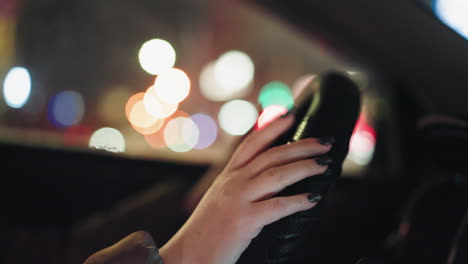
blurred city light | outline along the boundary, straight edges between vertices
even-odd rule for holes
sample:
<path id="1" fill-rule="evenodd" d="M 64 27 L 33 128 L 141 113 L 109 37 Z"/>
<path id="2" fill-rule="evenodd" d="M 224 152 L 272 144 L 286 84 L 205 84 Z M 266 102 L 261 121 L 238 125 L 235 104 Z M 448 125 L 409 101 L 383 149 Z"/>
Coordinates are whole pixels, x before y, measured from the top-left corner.
<path id="1" fill-rule="evenodd" d="M 349 152 L 347 158 L 351 160 L 357 164 L 362 166 L 367 165 L 371 161 L 374 153 L 376 142 L 376 133 L 374 129 L 369 125 L 364 115 L 362 113 L 357 122 L 350 141 Z"/>
<path id="2" fill-rule="evenodd" d="M 160 39 L 153 39 L 144 43 L 141 48 L 139 52 L 139 58 L 140 64 L 143 69 L 150 74 L 155 75 L 159 74 L 173 67 L 175 63 L 176 59 L 176 53 L 174 49 L 171 44 L 164 40 Z"/>
<path id="3" fill-rule="evenodd" d="M 226 133 L 233 135 L 243 135 L 247 133 L 255 124 L 257 120 L 258 114 L 257 110 L 253 104 L 247 101 L 241 100 L 234 100 L 224 104 L 221 108 L 218 115 L 218 119 L 221 127 Z"/>
<path id="4" fill-rule="evenodd" d="M 455 31 L 466 39 L 468 39 L 468 0 L 435 0 L 434 9 L 435 14 L 439 17 L 440 20 Z"/>
<path id="5" fill-rule="evenodd" d="M 145 134 L 144 137 L 145 140 L 150 147 L 157 149 L 162 149 L 167 147 L 167 146 L 164 139 L 164 129 L 160 129 L 156 132 L 151 134 Z"/>
<path id="6" fill-rule="evenodd" d="M 4 81 L 3 88 L 3 95 L 6 102 L 10 107 L 15 108 L 21 108 L 27 101 L 30 95 L 31 89 L 31 78 L 29 73 L 27 69 L 20 67 L 13 67 L 7 74 Z"/>
<path id="7" fill-rule="evenodd" d="M 181 117 L 189 118 L 189 115 L 183 111 L 177 110 L 173 115 L 166 119 L 165 120 L 163 125 L 159 130 L 154 133 L 150 134 L 146 134 L 145 133 L 144 138 L 148 145 L 149 145 L 153 148 L 158 149 L 166 148 L 168 146 L 167 145 L 164 138 L 164 134 L 165 128 L 170 121 L 176 118 Z"/>
<path id="8" fill-rule="evenodd" d="M 85 146 L 87 145 L 89 140 L 92 133 L 93 132 L 89 126 L 83 124 L 79 124 L 67 128 L 67 129 L 64 134 L 64 143 L 68 145 L 75 146 Z"/>
<path id="9" fill-rule="evenodd" d="M 178 104 L 168 104 L 159 99 L 155 86 L 151 86 L 145 93 L 143 102 L 148 113 L 152 115 L 157 118 L 166 118 L 170 116 L 177 110 L 178 106 Z"/>
<path id="10" fill-rule="evenodd" d="M 140 101 L 134 104 L 130 112 L 130 116 L 129 120 L 132 125 L 141 128 L 148 128 L 154 125 L 159 119 L 148 113 L 146 110 L 143 100 Z"/>
<path id="11" fill-rule="evenodd" d="M 89 144 L 90 148 L 106 150 L 112 152 L 125 152 L 125 139 L 121 132 L 113 128 L 108 127 L 104 127 L 94 132 L 90 139 Z"/>
<path id="12" fill-rule="evenodd" d="M 141 92 L 133 95 L 128 99 L 126 104 L 125 107 L 125 112 L 128 120 L 130 121 L 130 113 L 136 103 L 143 100 L 144 98 L 145 93 Z"/>
<path id="13" fill-rule="evenodd" d="M 270 105 L 265 108 L 260 115 L 258 119 L 256 128 L 259 130 L 263 129 L 266 126 L 277 118 L 287 113 L 289 111 L 286 107 L 278 105 Z"/>
<path id="14" fill-rule="evenodd" d="M 267 106 L 275 105 L 282 106 L 288 109 L 292 108 L 294 104 L 294 99 L 292 94 L 288 86 L 281 82 L 275 81 L 267 84 L 261 89 L 258 100 L 264 110 Z"/>
<path id="15" fill-rule="evenodd" d="M 163 102 L 167 104 L 177 104 L 181 102 L 189 95 L 190 91 L 190 87 L 191 83 L 189 78 L 185 72 L 176 68 L 172 68 L 161 73 L 156 79 L 154 84 L 154 88 L 157 95 L 159 99 Z"/>
<path id="16" fill-rule="evenodd" d="M 147 135 L 155 133 L 160 130 L 163 126 L 165 122 L 165 119 L 157 119 L 157 121 L 152 125 L 148 127 L 138 127 L 132 124 L 132 128 L 139 133 L 143 135 Z"/>
<path id="17" fill-rule="evenodd" d="M 365 165 L 370 162 L 374 152 L 375 140 L 370 133 L 366 132 L 358 132 L 352 136 L 348 158 L 353 161 L 359 165 Z"/>
<path id="18" fill-rule="evenodd" d="M 189 118 L 182 117 L 178 117 L 168 122 L 164 130 L 164 137 L 166 144 L 169 148 L 175 152 L 187 152 L 193 149 L 198 142 L 199 136 L 199 129 L 193 120 Z"/>
<path id="19" fill-rule="evenodd" d="M 58 127 L 68 127 L 79 123 L 82 119 L 84 115 L 85 110 L 85 106 L 83 98 L 81 94 L 75 91 L 64 91 L 57 94 L 49 101 L 48 112 L 48 116 L 51 123 Z"/>
<path id="20" fill-rule="evenodd" d="M 215 120 L 209 116 L 204 114 L 199 113 L 191 116 L 191 118 L 199 128 L 199 138 L 198 143 L 193 147 L 196 149 L 205 149 L 211 146 L 215 141 L 217 137 L 218 131 L 218 129 Z"/>
<path id="21" fill-rule="evenodd" d="M 203 96 L 208 100 L 217 102 L 222 101 L 226 101 L 232 98 L 232 93 L 223 89 L 223 87 L 217 83 L 215 76 L 215 62 L 210 62 L 204 66 L 200 74 L 199 81 L 200 91 Z"/>
<path id="22" fill-rule="evenodd" d="M 214 72 L 216 83 L 224 92 L 233 95 L 244 96 L 248 91 L 249 87 L 253 81 L 255 68 L 254 69 L 254 64 L 249 56 L 245 53 L 240 51 L 233 50 L 225 53 L 219 57 L 214 66 Z"/>

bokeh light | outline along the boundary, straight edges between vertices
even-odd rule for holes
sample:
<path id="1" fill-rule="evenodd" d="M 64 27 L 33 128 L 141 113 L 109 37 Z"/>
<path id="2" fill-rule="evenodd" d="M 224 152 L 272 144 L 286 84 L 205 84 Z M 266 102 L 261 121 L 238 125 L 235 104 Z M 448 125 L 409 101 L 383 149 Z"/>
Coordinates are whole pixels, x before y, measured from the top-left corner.
<path id="1" fill-rule="evenodd" d="M 375 144 L 375 140 L 372 134 L 364 131 L 360 131 L 353 135 L 351 139 L 350 147 L 350 151 L 348 157 L 350 159 L 359 165 L 364 165 L 368 164 L 371 160 L 374 152 Z"/>
<path id="2" fill-rule="evenodd" d="M 143 100 L 141 100 L 134 104 L 130 112 L 130 116 L 129 120 L 132 125 L 141 128 L 148 128 L 154 125 L 159 119 L 148 113 L 146 110 Z"/>
<path id="3" fill-rule="evenodd" d="M 218 102 L 227 101 L 240 98 L 246 95 L 249 91 L 252 86 L 251 84 L 245 86 L 240 89 L 233 89 L 229 86 L 221 85 L 216 77 L 215 70 L 216 60 L 205 65 L 202 70 L 199 77 L 199 85 L 201 94 L 207 99 L 211 101 Z"/>
<path id="4" fill-rule="evenodd" d="M 193 147 L 196 149 L 205 149 L 211 146 L 215 141 L 217 137 L 218 131 L 218 129 L 215 120 L 209 116 L 204 114 L 199 113 L 191 116 L 191 118 L 199 128 L 199 138 L 198 143 Z"/>
<path id="5" fill-rule="evenodd" d="M 31 78 L 29 73 L 27 69 L 20 67 L 13 67 L 7 74 L 4 81 L 3 88 L 3 95 L 6 102 L 10 107 L 15 108 L 20 108 L 24 106 L 28 99 L 30 95 L 31 89 Z"/>
<path id="6" fill-rule="evenodd" d="M 73 146 L 86 146 L 88 143 L 93 131 L 92 130 L 89 126 L 83 124 L 79 124 L 67 128 L 67 129 L 64 134 L 64 142 L 66 145 Z"/>
<path id="7" fill-rule="evenodd" d="M 161 100 L 156 92 L 156 90 L 155 86 L 151 86 L 145 93 L 144 98 L 144 104 L 147 111 L 149 113 L 155 117 L 158 118 L 166 118 L 170 116 L 177 110 L 178 106 L 178 104 L 168 104 L 164 102 Z"/>
<path id="8" fill-rule="evenodd" d="M 157 95 L 161 101 L 167 104 L 177 104 L 181 102 L 189 95 L 190 91 L 190 87 L 191 83 L 189 78 L 185 72 L 179 69 L 175 68 L 170 69 L 165 71 L 159 75 L 157 77 L 154 84 L 154 88 Z"/>
<path id="9" fill-rule="evenodd" d="M 277 118 L 287 113 L 289 111 L 286 107 L 278 105 L 270 105 L 265 108 L 262 112 L 258 118 L 256 129 L 260 130 L 262 129 L 269 124 Z"/>
<path id="10" fill-rule="evenodd" d="M 232 98 L 232 93 L 223 89 L 222 85 L 219 85 L 215 77 L 215 71 L 214 73 L 215 66 L 215 62 L 210 62 L 204 66 L 200 74 L 199 81 L 199 85 L 201 94 L 208 100 L 217 102 L 222 101 L 226 101 Z"/>
<path id="11" fill-rule="evenodd" d="M 275 81 L 267 84 L 261 89 L 258 100 L 264 110 L 267 106 L 276 105 L 282 106 L 288 109 L 292 108 L 294 104 L 294 99 L 292 94 L 288 86 L 281 82 Z"/>
<path id="12" fill-rule="evenodd" d="M 153 39 L 144 43 L 140 49 L 139 54 L 139 58 L 140 64 L 143 69 L 150 74 L 155 75 L 159 74 L 173 67 L 175 63 L 176 59 L 176 53 L 174 49 L 170 43 L 164 40 L 160 39 Z"/>
<path id="13" fill-rule="evenodd" d="M 144 97 L 145 93 L 141 92 L 133 95 L 128 99 L 126 104 L 125 107 L 125 112 L 128 120 L 130 121 L 130 113 L 132 110 L 135 104 L 144 99 Z"/>
<path id="14" fill-rule="evenodd" d="M 85 106 L 83 98 L 81 94 L 75 91 L 64 91 L 56 94 L 49 102 L 48 111 L 48 115 L 49 119 L 52 123 L 58 127 L 68 127 L 79 123 L 82 119 L 84 115 L 85 110 Z"/>
<path id="15" fill-rule="evenodd" d="M 459 34 L 468 40 L 468 1 L 464 0 L 435 0 L 434 11 L 441 21 L 443 21 L 446 25 L 450 27 Z"/>
<path id="16" fill-rule="evenodd" d="M 181 117 L 189 118 L 189 116 L 186 112 L 179 110 L 177 110 L 173 115 L 166 119 L 165 120 L 163 125 L 159 130 L 154 133 L 150 134 L 146 134 L 145 133 L 144 138 L 148 145 L 149 145 L 153 148 L 158 149 L 166 148 L 167 146 L 164 137 L 164 131 L 166 126 L 171 120 L 176 118 Z"/>
<path id="17" fill-rule="evenodd" d="M 376 142 L 376 133 L 373 127 L 369 125 L 364 115 L 362 113 L 357 122 L 350 141 L 349 152 L 347 158 L 359 165 L 363 166 L 368 164 L 372 159 L 374 153 Z"/>
<path id="18" fill-rule="evenodd" d="M 164 129 L 160 129 L 156 132 L 151 134 L 145 134 L 144 137 L 145 140 L 150 147 L 157 149 L 163 149 L 167 147 L 166 143 L 164 139 Z M 165 127 L 164 124 L 163 127 Z"/>
<path id="19" fill-rule="evenodd" d="M 125 139 L 121 132 L 116 129 L 108 127 L 104 127 L 94 132 L 91 137 L 89 143 L 89 147 L 91 148 L 105 150 L 112 152 L 125 152 Z"/>
<path id="20" fill-rule="evenodd" d="M 255 69 L 254 64 L 249 56 L 245 53 L 241 51 L 233 50 L 227 52 L 220 56 L 216 62 L 214 67 L 214 71 L 216 82 L 220 87 L 223 90 L 227 93 L 231 94 L 238 94 L 240 97 L 246 94 L 250 85 L 253 81 Z"/>
<path id="21" fill-rule="evenodd" d="M 134 125 L 132 125 L 132 128 L 139 133 L 143 135 L 147 135 L 155 133 L 160 130 L 163 126 L 165 122 L 165 119 L 158 119 L 154 124 L 148 127 L 138 127 Z"/>
<path id="22" fill-rule="evenodd" d="M 222 129 L 227 133 L 233 135 L 243 135 L 247 133 L 255 124 L 258 116 L 258 112 L 254 105 L 248 101 L 242 100 L 234 100 L 224 104 L 221 108 L 218 115 L 218 120 Z"/>
<path id="23" fill-rule="evenodd" d="M 193 149 L 193 147 L 197 144 L 199 137 L 199 129 L 193 120 L 189 118 L 181 117 L 177 117 L 168 122 L 164 130 L 164 137 L 166 144 L 169 148 L 175 152 L 187 152 Z"/>

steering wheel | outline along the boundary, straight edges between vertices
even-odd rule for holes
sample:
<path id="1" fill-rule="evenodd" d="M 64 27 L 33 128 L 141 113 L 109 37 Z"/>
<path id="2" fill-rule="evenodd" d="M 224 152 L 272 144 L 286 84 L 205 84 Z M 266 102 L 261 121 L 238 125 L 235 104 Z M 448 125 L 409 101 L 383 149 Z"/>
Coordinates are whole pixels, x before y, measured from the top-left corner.
<path id="1" fill-rule="evenodd" d="M 347 74 L 331 71 L 320 75 L 307 86 L 297 100 L 296 124 L 276 141 L 273 146 L 301 140 L 305 138 L 333 136 L 336 141 L 327 156 L 332 157 L 333 162 L 326 173 L 303 180 L 281 191 L 278 195 L 283 196 L 309 192 L 322 195 L 323 199 L 313 208 L 307 211 L 300 212 L 280 220 L 264 228 L 260 234 L 256 237 L 238 261 L 241 264 L 253 263 L 278 264 L 306 263 L 306 258 L 320 253 L 320 238 L 315 239 L 316 243 L 310 244 L 309 236 L 320 236 L 321 225 L 320 220 L 321 213 L 327 205 L 326 199 L 329 190 L 342 173 L 342 164 L 348 152 L 349 142 L 361 109 L 361 95 L 358 87 Z"/>

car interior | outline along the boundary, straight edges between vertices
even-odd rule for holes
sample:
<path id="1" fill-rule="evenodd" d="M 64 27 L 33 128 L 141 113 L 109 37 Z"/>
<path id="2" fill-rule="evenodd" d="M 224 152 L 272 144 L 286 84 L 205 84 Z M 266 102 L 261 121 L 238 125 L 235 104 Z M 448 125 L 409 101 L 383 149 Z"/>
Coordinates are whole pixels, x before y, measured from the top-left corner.
<path id="1" fill-rule="evenodd" d="M 142 230 L 150 232 L 158 246 L 164 245 L 185 222 L 201 197 L 244 137 L 252 130 L 260 129 L 292 108 L 310 103 L 298 99 L 312 87 L 327 86 L 326 77 L 335 74 L 360 91 L 359 112 L 352 119 L 354 97 L 336 88 L 333 99 L 323 99 L 324 106 L 347 115 L 349 134 L 342 143 L 346 149 L 336 179 L 327 187 L 325 203 L 315 220 L 318 224 L 304 232 L 304 241 L 271 246 L 267 254 L 259 253 L 272 239 L 258 239 L 239 260 L 238 264 L 261 263 L 269 264 L 330 263 L 350 264 L 397 263 L 453 264 L 468 263 L 468 11 L 466 0 L 320 1 L 241 0 L 104 1 L 88 0 L 2 0 L 0 6 L 0 145 L 3 187 L 1 194 L 2 214 L 1 263 L 83 263 L 89 255 L 116 242 L 131 232 Z M 331 118 L 317 127 L 339 123 L 338 118 Z M 291 222 L 283 221 L 287 228 L 294 229 Z M 328 86 L 344 87 L 343 81 Z M 273 234 L 275 227 L 261 232 Z"/>

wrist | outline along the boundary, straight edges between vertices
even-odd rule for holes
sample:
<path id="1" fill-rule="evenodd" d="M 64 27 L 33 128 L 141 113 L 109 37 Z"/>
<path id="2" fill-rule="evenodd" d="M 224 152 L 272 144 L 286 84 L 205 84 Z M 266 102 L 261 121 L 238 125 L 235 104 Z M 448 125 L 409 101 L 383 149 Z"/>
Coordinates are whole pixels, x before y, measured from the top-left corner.
<path id="1" fill-rule="evenodd" d="M 227 264 L 236 262 L 231 260 L 231 257 L 226 256 L 226 250 L 222 246 L 224 243 L 222 235 L 218 234 L 214 237 L 213 234 L 208 235 L 206 234 L 211 232 L 201 229 L 191 230 L 190 226 L 185 226 L 161 248 L 159 252 L 165 264 L 182 264 L 186 263 L 195 264 L 221 264 L 219 263 Z M 227 251 L 229 253 L 232 249 Z"/>
<path id="2" fill-rule="evenodd" d="M 184 227 L 172 237 L 164 246 L 160 248 L 159 252 L 165 264 L 177 264 L 188 263 L 199 264 L 206 263 L 199 260 L 199 256 L 195 253 L 201 249 L 195 248 L 198 246 L 197 243 L 192 242 L 186 231 Z"/>

